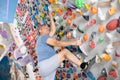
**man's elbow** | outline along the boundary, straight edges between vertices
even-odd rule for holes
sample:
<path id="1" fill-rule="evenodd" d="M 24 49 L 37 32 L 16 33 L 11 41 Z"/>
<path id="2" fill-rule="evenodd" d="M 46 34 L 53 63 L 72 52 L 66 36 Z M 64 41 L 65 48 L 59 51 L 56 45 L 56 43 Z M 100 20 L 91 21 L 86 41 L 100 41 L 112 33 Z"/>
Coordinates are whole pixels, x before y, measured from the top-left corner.
<path id="1" fill-rule="evenodd" d="M 62 45 L 60 41 L 56 41 L 55 45 L 59 47 L 62 47 Z"/>

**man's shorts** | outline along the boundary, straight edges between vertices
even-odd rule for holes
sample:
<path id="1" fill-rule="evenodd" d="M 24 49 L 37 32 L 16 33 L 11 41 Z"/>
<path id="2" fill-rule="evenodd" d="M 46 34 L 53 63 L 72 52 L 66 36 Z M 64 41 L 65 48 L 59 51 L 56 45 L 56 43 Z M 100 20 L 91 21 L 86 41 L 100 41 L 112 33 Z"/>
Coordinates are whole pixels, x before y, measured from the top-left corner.
<path id="1" fill-rule="evenodd" d="M 60 65 L 58 59 L 58 54 L 55 54 L 55 55 L 49 58 L 38 63 L 38 67 L 40 75 L 43 77 L 43 80 L 54 80 L 56 72 L 56 70 L 59 66 Z"/>

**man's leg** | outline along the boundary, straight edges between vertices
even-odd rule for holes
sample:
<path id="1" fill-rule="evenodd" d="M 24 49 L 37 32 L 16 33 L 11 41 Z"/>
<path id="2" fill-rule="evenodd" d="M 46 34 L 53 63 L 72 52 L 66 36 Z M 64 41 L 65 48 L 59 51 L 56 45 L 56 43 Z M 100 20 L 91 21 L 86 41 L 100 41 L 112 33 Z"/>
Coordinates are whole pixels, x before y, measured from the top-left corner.
<path id="1" fill-rule="evenodd" d="M 60 52 L 58 54 L 59 63 L 61 63 L 66 59 L 70 60 L 72 62 L 78 66 L 80 66 L 82 62 L 73 54 L 69 51 L 69 50 L 65 49 Z"/>
<path id="2" fill-rule="evenodd" d="M 45 77 L 43 77 L 43 80 L 54 80 L 55 78 L 56 71 L 53 72 L 49 75 Z"/>
<path id="3" fill-rule="evenodd" d="M 92 66 L 95 62 L 96 58 L 96 56 L 92 58 L 92 59 L 87 62 L 82 62 L 74 55 L 69 51 L 69 50 L 65 49 L 60 52 L 58 54 L 59 63 L 60 63 L 64 60 L 67 59 L 72 62 L 78 66 L 79 66 L 86 72 L 88 72 Z"/>
<path id="4" fill-rule="evenodd" d="M 40 75 L 43 77 L 43 80 L 49 80 L 47 79 L 51 80 L 54 80 L 55 76 L 56 69 L 58 68 L 60 64 L 59 63 L 58 58 L 58 54 L 55 54 L 55 55 L 47 59 L 40 62 L 38 62 L 38 67 Z M 51 76 L 50 77 L 50 75 L 51 75 Z"/>
<path id="5" fill-rule="evenodd" d="M 87 73 L 88 73 L 93 65 L 96 63 L 96 56 L 94 57 L 88 61 L 88 64 L 86 68 L 82 70 Z"/>

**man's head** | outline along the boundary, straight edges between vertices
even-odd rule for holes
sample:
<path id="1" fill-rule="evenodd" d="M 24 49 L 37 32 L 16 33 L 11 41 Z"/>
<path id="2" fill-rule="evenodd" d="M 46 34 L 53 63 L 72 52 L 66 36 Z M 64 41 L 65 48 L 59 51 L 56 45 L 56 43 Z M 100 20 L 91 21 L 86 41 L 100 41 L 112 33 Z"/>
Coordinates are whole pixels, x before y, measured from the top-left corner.
<path id="1" fill-rule="evenodd" d="M 50 31 L 50 27 L 49 29 L 48 25 L 41 25 L 40 27 L 39 25 L 38 31 L 40 35 L 44 35 L 47 34 L 48 35 Z"/>

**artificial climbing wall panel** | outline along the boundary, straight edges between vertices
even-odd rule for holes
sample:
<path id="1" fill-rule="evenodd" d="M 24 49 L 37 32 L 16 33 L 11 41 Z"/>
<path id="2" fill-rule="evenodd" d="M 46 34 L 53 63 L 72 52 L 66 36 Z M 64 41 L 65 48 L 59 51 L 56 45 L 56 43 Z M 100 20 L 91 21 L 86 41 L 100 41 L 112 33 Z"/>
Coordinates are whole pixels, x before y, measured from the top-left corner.
<path id="1" fill-rule="evenodd" d="M 99 0 L 101 1 L 95 0 L 46 0 L 48 1 L 40 0 L 19 0 L 16 11 L 16 15 L 15 18 L 17 22 L 17 26 L 21 35 L 22 39 L 24 40 L 28 39 L 29 40 L 27 48 L 28 48 L 31 53 L 35 48 L 36 41 L 37 37 L 37 33 L 36 33 L 38 25 L 41 24 L 49 24 L 49 17 L 47 14 L 48 8 L 51 12 L 52 10 L 52 15 L 54 16 L 54 20 L 57 28 L 57 31 L 55 37 L 59 40 L 64 40 L 79 39 L 81 38 L 83 42 L 82 49 L 83 47 L 82 52 L 86 53 L 88 55 L 85 55 L 79 52 L 78 49 L 74 48 L 73 53 L 84 61 L 87 61 L 96 55 L 103 56 L 102 60 L 98 65 L 96 62 L 90 70 L 90 72 L 87 76 L 87 78 L 85 78 L 84 73 L 82 77 L 86 79 L 90 80 L 89 74 L 93 74 L 95 78 L 91 78 L 91 80 L 96 79 L 101 75 L 101 70 L 106 67 L 107 73 L 108 73 L 111 68 L 116 70 L 118 74 L 119 73 L 117 78 L 112 78 L 108 75 L 108 80 L 115 80 L 113 79 L 119 80 L 120 78 L 120 68 L 112 66 L 113 62 L 113 61 L 117 63 L 118 67 L 120 65 L 119 61 L 119 57 L 115 56 L 115 50 L 119 50 L 120 46 L 114 47 L 112 48 L 108 46 L 112 41 L 119 41 L 120 39 L 120 33 L 115 29 L 117 28 L 119 23 L 120 9 L 120 5 L 119 0 L 110 0 L 112 1 L 104 0 Z M 56 74 L 56 79 L 61 80 L 71 80 L 74 78 L 77 80 L 81 79 L 80 74 L 82 75 L 81 71 L 79 68 L 69 65 L 75 65 L 69 62 L 65 62 L 62 64 L 62 68 L 58 68 L 58 72 Z M 109 24 L 113 26 L 111 28 L 108 24 L 112 19 L 116 19 L 116 22 L 111 22 L 113 23 Z M 72 37 L 70 36 L 68 37 L 69 34 L 67 34 L 69 31 L 72 35 Z M 108 53 L 108 57 L 106 60 L 106 51 Z M 105 34 L 110 34 L 111 39 L 109 39 L 109 36 Z M 63 64 L 67 66 L 63 67 Z"/>

